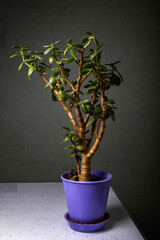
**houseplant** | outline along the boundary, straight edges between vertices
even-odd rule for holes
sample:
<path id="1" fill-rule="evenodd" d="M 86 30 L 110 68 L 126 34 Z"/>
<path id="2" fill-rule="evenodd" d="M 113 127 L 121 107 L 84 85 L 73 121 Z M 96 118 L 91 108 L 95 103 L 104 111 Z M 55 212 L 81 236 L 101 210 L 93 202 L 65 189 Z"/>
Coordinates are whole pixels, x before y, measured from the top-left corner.
<path id="1" fill-rule="evenodd" d="M 43 46 L 45 49 L 44 53 L 30 50 L 28 47 L 22 45 L 15 45 L 11 48 L 19 50 L 9 58 L 20 57 L 22 60 L 18 68 L 19 72 L 24 64 L 28 67 L 28 78 L 30 79 L 33 72 L 35 71 L 42 78 L 45 83 L 45 89 L 50 89 L 51 98 L 54 102 L 58 101 L 66 112 L 70 120 L 69 126 L 61 127 L 66 131 L 64 140 L 61 142 L 71 142 L 71 144 L 65 148 L 71 151 L 68 155 L 72 157 L 75 157 L 77 169 L 73 171 L 65 173 L 61 177 L 64 183 L 65 193 L 68 191 L 70 196 L 73 184 L 77 186 L 87 186 L 87 192 L 89 192 L 88 187 L 93 188 L 93 184 L 102 183 L 107 190 L 104 194 L 104 203 L 99 203 L 97 204 L 106 206 L 111 177 L 110 173 L 98 172 L 91 172 L 91 160 L 98 148 L 102 140 L 106 126 L 106 121 L 109 117 L 115 122 L 115 115 L 114 110 L 116 109 L 114 99 L 109 99 L 106 95 L 106 91 L 110 89 L 113 85 L 119 86 L 123 79 L 120 73 L 117 69 L 117 65 L 119 61 L 108 64 L 101 64 L 102 46 L 91 32 L 86 32 L 86 35 L 81 39 L 81 43 L 73 43 L 73 39 L 69 38 L 65 50 L 62 50 L 57 47 L 59 41 Z M 81 210 L 79 210 L 80 220 L 76 214 L 71 214 L 72 210 L 69 210 L 69 214 L 72 220 L 82 221 L 82 224 L 87 222 L 92 223 L 100 223 L 105 214 L 104 208 L 102 212 L 99 216 L 88 217 L 84 217 Z M 76 81 L 70 81 L 70 74 L 71 70 L 68 66 L 73 63 L 78 71 Z M 72 204 L 69 203 L 69 199 L 67 199 L 68 209 Z M 45 55 L 49 56 L 47 60 L 44 59 Z M 100 184 L 96 189 L 101 189 Z M 71 190 L 68 184 L 72 184 Z M 75 205 L 75 209 L 80 208 Z M 101 210 L 96 209 L 96 213 Z M 90 204 L 88 202 L 87 210 Z M 75 198 L 71 196 L 71 200 Z M 88 212 L 92 211 L 94 207 Z M 95 202 L 92 204 L 95 206 Z"/>

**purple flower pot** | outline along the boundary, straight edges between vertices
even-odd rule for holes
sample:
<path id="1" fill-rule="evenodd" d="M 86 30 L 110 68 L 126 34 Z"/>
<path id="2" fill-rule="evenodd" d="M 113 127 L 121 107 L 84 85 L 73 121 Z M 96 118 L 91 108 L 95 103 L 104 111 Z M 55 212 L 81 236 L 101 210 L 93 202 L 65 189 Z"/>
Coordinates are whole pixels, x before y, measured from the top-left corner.
<path id="1" fill-rule="evenodd" d="M 110 173 L 108 173 L 101 171 L 91 171 L 91 175 L 94 175 L 104 180 L 94 181 L 82 182 L 70 180 L 66 178 L 69 176 L 69 172 L 62 174 L 61 178 L 63 182 L 64 190 L 65 193 L 68 210 L 69 218 L 76 221 L 89 224 L 95 224 L 100 222 L 104 220 L 105 215 L 106 211 L 106 206 L 112 177 Z"/>

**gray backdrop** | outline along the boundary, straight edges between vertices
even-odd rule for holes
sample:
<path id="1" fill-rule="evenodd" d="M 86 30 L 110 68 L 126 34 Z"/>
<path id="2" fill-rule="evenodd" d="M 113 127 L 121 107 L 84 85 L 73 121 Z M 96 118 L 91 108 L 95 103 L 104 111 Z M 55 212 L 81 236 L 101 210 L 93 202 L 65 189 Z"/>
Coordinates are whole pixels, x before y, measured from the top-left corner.
<path id="1" fill-rule="evenodd" d="M 41 46 L 60 39 L 64 42 L 61 46 L 65 46 L 65 42 L 71 35 L 75 42 L 80 40 L 85 31 L 93 31 L 103 44 L 103 59 L 105 63 L 121 59 L 122 63 L 118 66 L 124 77 L 125 81 L 120 87 L 112 89 L 109 94 L 116 100 L 118 108 L 116 112 L 116 122 L 108 121 L 104 139 L 92 162 L 92 169 L 110 171 L 113 175 L 112 186 L 136 223 L 149 239 L 153 239 L 154 231 L 158 224 L 158 194 L 159 172 L 158 168 L 159 152 L 159 135 L 160 125 L 159 121 L 160 85 L 159 61 L 160 57 L 159 46 L 159 11 L 158 1 L 99 0 L 63 1 L 57 1 L 51 0 L 41 1 L 14 0 L 16 1 L 5 1 L 1 9 L 0 24 L 0 52 L 1 56 L 0 71 L 1 80 L 0 109 L 1 113 L 0 122 L 0 182 L 19 182 L 60 181 L 61 173 L 75 166 L 75 162 L 71 159 L 66 157 L 66 152 L 62 151 L 64 147 L 61 143 L 64 133 L 61 126 L 69 123 L 67 115 L 58 103 L 54 104 L 50 98 L 49 92 L 45 92 L 43 81 L 34 73 L 30 82 L 27 78 L 26 67 L 19 73 L 16 68 L 20 62 L 15 60 L 10 60 L 9 56 L 14 52 L 9 48 L 14 44 L 23 43 L 30 46 L 34 49 L 42 50 Z"/>

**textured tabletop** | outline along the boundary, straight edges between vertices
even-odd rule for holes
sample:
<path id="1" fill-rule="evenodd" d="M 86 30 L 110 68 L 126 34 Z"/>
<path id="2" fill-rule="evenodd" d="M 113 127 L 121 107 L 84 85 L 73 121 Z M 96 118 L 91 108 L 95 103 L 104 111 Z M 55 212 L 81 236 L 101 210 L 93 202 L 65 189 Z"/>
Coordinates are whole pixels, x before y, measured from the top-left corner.
<path id="1" fill-rule="evenodd" d="M 112 189 L 110 191 L 107 209 L 108 213 L 112 216 L 110 220 L 102 230 L 94 233 L 83 233 L 75 231 L 70 228 L 68 223 L 63 217 L 67 210 L 62 183 L 14 183 L 10 184 L 6 183 L 0 183 L 0 240 L 72 240 L 83 240 L 87 239 L 98 240 L 141 240 L 143 238 L 122 205 Z"/>

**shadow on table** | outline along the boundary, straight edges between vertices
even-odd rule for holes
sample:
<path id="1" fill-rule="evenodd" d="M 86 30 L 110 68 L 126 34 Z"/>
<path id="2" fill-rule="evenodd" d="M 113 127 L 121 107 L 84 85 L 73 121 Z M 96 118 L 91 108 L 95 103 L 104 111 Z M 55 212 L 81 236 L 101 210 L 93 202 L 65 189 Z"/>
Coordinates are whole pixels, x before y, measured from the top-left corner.
<path id="1" fill-rule="evenodd" d="M 122 221 L 126 220 L 128 217 L 127 213 L 126 212 L 122 207 L 123 206 L 116 205 L 118 206 L 114 205 L 116 206 L 112 206 L 107 209 L 107 213 L 108 212 L 110 216 L 110 220 L 106 223 L 104 228 L 100 231 L 103 232 L 101 231 L 106 231 L 110 229 L 121 222 Z"/>

